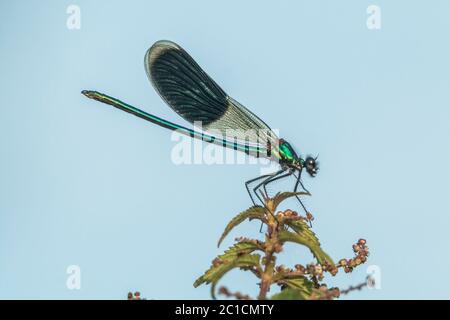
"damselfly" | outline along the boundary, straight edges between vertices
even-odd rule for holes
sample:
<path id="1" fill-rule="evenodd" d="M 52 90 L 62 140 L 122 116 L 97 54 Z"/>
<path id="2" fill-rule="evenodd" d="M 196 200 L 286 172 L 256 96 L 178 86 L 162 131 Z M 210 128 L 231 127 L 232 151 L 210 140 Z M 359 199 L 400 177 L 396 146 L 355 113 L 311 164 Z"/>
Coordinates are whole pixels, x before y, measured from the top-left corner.
<path id="1" fill-rule="evenodd" d="M 296 153 L 291 145 L 283 139 L 278 138 L 268 125 L 249 110 L 224 92 L 216 83 L 194 60 L 183 48 L 171 41 L 157 41 L 147 52 L 145 56 L 145 70 L 150 81 L 163 100 L 177 113 L 187 121 L 195 125 L 201 122 L 202 130 L 190 129 L 168 121 L 139 109 L 119 100 L 99 92 L 86 90 L 82 91 L 85 96 L 113 106 L 148 121 L 171 130 L 175 130 L 185 135 L 211 143 L 243 152 L 251 156 L 266 158 L 279 164 L 281 169 L 273 173 L 261 175 L 244 183 L 252 201 L 256 205 L 255 201 L 250 190 L 250 184 L 257 183 L 252 190 L 258 199 L 264 204 L 262 196 L 268 197 L 266 186 L 273 182 L 292 175 L 297 178 L 293 191 L 297 192 L 299 185 L 304 190 L 309 193 L 302 184 L 301 177 L 304 168 L 312 178 L 316 175 L 318 168 L 317 159 L 309 156 L 304 159 Z M 300 198 L 296 196 L 303 208 L 307 212 Z M 260 196 L 257 191 L 264 191 Z"/>

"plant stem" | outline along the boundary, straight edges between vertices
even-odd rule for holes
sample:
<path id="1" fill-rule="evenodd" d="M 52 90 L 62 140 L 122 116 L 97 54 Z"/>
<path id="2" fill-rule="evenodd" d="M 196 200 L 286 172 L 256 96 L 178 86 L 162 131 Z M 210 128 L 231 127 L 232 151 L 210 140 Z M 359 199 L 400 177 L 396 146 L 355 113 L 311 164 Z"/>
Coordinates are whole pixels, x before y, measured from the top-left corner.
<path id="1" fill-rule="evenodd" d="M 267 293 L 270 288 L 274 274 L 274 268 L 276 259 L 274 255 L 276 246 L 278 243 L 278 224 L 274 215 L 274 211 L 273 204 L 271 200 L 267 199 L 266 204 L 267 210 L 269 211 L 267 215 L 267 227 L 265 255 L 265 259 L 264 270 L 261 276 L 260 293 L 259 291 L 258 299 L 263 300 L 267 298 Z"/>
<path id="2" fill-rule="evenodd" d="M 274 262 L 275 258 L 274 258 L 272 253 L 266 253 L 265 260 L 266 258 L 268 262 L 266 262 L 265 269 L 261 277 L 260 291 L 258 297 L 258 299 L 262 300 L 266 299 L 267 293 L 269 290 L 272 281 L 273 273 Z"/>

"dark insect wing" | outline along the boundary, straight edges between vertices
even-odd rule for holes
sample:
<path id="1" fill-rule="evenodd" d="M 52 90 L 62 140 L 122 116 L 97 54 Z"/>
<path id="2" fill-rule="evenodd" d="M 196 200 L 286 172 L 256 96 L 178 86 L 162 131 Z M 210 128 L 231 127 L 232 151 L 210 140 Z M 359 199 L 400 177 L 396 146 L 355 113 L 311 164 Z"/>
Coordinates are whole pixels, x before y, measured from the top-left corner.
<path id="1" fill-rule="evenodd" d="M 157 41 L 147 52 L 145 58 L 145 66 L 148 77 L 158 93 L 171 108 L 190 123 L 201 121 L 202 129 L 208 132 L 219 132 L 230 141 L 235 139 L 255 145 L 261 145 L 264 149 L 268 143 L 274 144 L 279 140 L 265 123 L 249 110 L 225 93 L 215 82 L 194 60 L 187 52 L 175 43 L 168 41 Z M 234 131 L 230 137 L 230 129 Z"/>
<path id="2" fill-rule="evenodd" d="M 198 65 L 183 49 L 173 42 L 167 41 L 157 41 L 147 52 L 145 58 L 145 66 L 147 74 L 151 82 L 157 91 L 166 103 L 186 120 L 192 123 L 195 121 L 202 121 L 204 125 L 208 125 L 218 119 L 226 112 L 227 104 L 227 99 L 226 94 Z"/>

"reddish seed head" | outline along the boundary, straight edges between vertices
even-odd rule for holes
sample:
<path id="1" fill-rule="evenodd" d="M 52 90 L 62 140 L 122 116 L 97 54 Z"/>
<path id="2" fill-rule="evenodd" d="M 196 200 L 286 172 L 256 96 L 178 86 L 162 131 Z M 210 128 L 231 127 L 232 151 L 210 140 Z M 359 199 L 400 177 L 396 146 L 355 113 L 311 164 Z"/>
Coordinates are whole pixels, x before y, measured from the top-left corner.
<path id="1" fill-rule="evenodd" d="M 328 290 L 328 289 L 327 285 L 323 284 L 321 286 L 320 284 L 319 290 L 325 292 L 329 291 Z"/>
<path id="2" fill-rule="evenodd" d="M 277 253 L 281 252 L 283 249 L 283 248 L 280 244 L 276 244 L 274 247 L 274 251 Z"/>
<path id="3" fill-rule="evenodd" d="M 215 267 L 216 267 L 222 264 L 223 263 L 221 259 L 217 257 L 212 261 L 212 265 Z"/>
<path id="4" fill-rule="evenodd" d="M 317 265 L 315 265 L 314 269 L 314 273 L 318 275 L 323 273 L 323 270 L 321 265 L 319 264 Z"/>
<path id="5" fill-rule="evenodd" d="M 229 294 L 228 293 L 228 290 L 224 287 L 220 287 L 219 289 L 219 293 L 225 295 Z"/>
<path id="6" fill-rule="evenodd" d="M 295 266 L 296 270 L 302 273 L 304 273 L 306 269 L 305 268 L 303 265 L 298 264 L 296 265 Z"/>
<path id="7" fill-rule="evenodd" d="M 333 294 L 335 297 L 339 297 L 340 296 L 340 292 L 339 288 L 332 288 Z"/>
<path id="8" fill-rule="evenodd" d="M 332 273 L 330 274 L 334 276 L 338 273 L 338 269 L 336 268 L 331 269 L 329 272 Z"/>
<path id="9" fill-rule="evenodd" d="M 347 265 L 347 260 L 346 259 L 342 259 L 339 261 L 339 265 L 343 267 Z"/>
<path id="10" fill-rule="evenodd" d="M 359 245 L 365 245 L 366 244 L 366 240 L 364 239 L 359 239 L 358 242 Z"/>

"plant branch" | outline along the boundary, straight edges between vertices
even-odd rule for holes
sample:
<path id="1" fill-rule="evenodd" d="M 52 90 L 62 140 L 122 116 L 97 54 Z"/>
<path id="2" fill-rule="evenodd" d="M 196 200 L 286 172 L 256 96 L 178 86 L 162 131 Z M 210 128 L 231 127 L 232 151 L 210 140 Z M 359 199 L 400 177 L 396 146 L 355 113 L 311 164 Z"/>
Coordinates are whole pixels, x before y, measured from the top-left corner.
<path id="1" fill-rule="evenodd" d="M 215 298 L 215 287 L 224 274 L 233 269 L 247 270 L 252 272 L 260 281 L 257 299 L 263 300 L 269 299 L 297 300 L 301 299 L 318 300 L 331 300 L 355 290 L 360 290 L 367 285 L 363 283 L 341 291 L 337 288 L 328 288 L 323 281 L 326 274 L 335 276 L 340 269 L 347 273 L 367 261 L 369 252 L 365 239 L 361 239 L 353 245 L 354 257 L 349 259 L 341 259 L 336 265 L 328 254 L 323 250 L 318 238 L 311 228 L 310 222 L 313 218 L 309 212 L 305 218 L 292 210 L 276 211 L 279 204 L 290 197 L 308 195 L 304 193 L 284 192 L 276 195 L 272 198 L 264 198 L 264 206 L 254 206 L 240 213 L 229 222 L 219 240 L 219 245 L 234 227 L 246 220 L 259 219 L 266 227 L 264 241 L 242 237 L 235 238 L 235 244 L 214 259 L 211 267 L 200 277 L 195 281 L 194 286 L 196 287 L 202 284 L 211 284 L 212 297 Z M 303 264 L 296 264 L 293 269 L 280 265 L 276 266 L 277 256 L 287 242 L 303 246 L 309 249 L 315 259 L 315 263 Z M 232 293 L 226 287 L 221 287 L 218 292 L 223 295 L 237 299 L 252 299 L 247 295 L 241 294 L 240 292 Z M 280 292 L 268 297 L 268 293 L 273 283 L 282 287 Z"/>

